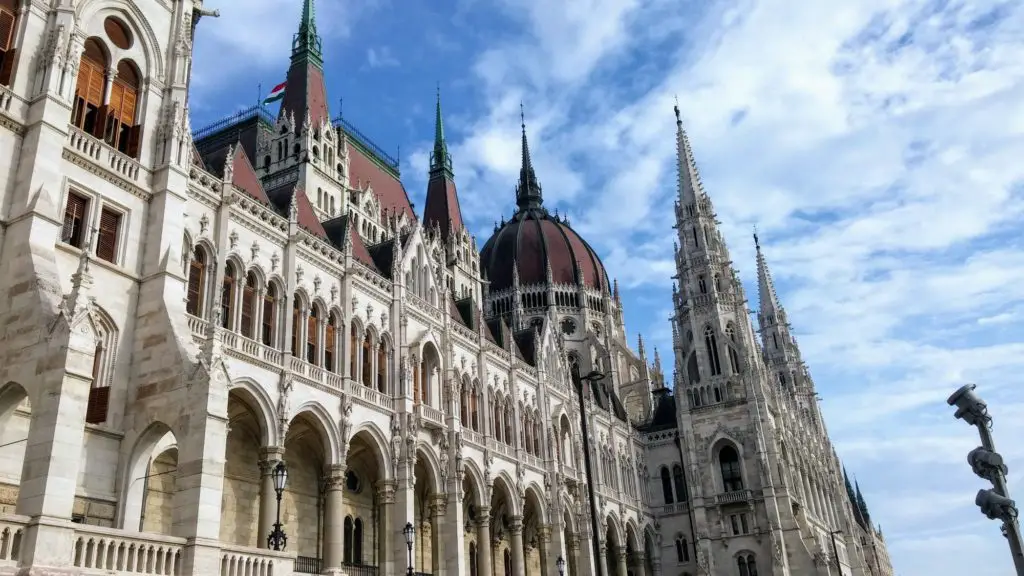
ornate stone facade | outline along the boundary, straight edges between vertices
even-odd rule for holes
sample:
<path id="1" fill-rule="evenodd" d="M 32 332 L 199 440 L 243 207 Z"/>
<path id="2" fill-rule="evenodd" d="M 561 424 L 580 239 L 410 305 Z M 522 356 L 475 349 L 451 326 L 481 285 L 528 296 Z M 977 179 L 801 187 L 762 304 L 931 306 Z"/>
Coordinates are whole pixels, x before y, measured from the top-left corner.
<path id="1" fill-rule="evenodd" d="M 438 102 L 435 144 L 425 210 L 418 218 L 401 183 L 397 163 L 344 119 L 329 116 L 313 2 L 306 0 L 278 116 L 259 106 L 194 132 L 188 120 L 193 32 L 202 16 L 217 16 L 198 0 L 56 0 L 52 3 L 0 1 L 13 23 L 13 41 L 0 60 L 0 176 L 0 356 L 0 574 L 112 574 L 259 576 L 320 573 L 403 574 L 410 558 L 416 572 L 439 575 L 557 575 L 556 558 L 563 557 L 570 575 L 734 574 L 728 556 L 745 550 L 756 573 L 815 574 L 820 530 L 842 524 L 824 521 L 825 503 L 799 497 L 774 470 L 787 462 L 787 477 L 826 483 L 833 458 L 819 421 L 806 419 L 807 432 L 773 433 L 770 421 L 788 417 L 769 398 L 747 394 L 766 370 L 745 323 L 738 332 L 750 376 L 727 387 L 729 413 L 684 407 L 663 419 L 666 394 L 660 360 L 628 345 L 619 293 L 595 254 L 564 220 L 546 211 L 523 129 L 523 161 L 515 213 L 481 252 L 463 225 Z M 720 491 L 716 455 L 708 447 L 734 441 L 749 488 Z M 740 541 L 722 537 L 723 510 L 741 510 L 753 532 Z M 661 468 L 671 469 L 681 460 L 678 504 L 660 502 Z M 283 551 L 269 550 L 268 536 L 279 520 L 289 538 Z M 288 485 L 278 494 L 273 473 L 283 462 Z M 597 371 L 605 379 L 576 388 L 579 375 Z M 782 459 L 772 443 L 783 441 L 800 459 Z M 417 531 L 410 551 L 401 532 L 408 523 Z M 849 559 L 859 545 L 845 536 L 842 549 Z M 677 341 L 677 366 L 686 367 L 683 340 Z M 677 398 L 691 385 L 679 369 Z M 816 512 L 787 516 L 801 502 Z M 487 275 L 502 275 L 492 292 Z M 678 549 L 677 534 L 693 543 Z"/>

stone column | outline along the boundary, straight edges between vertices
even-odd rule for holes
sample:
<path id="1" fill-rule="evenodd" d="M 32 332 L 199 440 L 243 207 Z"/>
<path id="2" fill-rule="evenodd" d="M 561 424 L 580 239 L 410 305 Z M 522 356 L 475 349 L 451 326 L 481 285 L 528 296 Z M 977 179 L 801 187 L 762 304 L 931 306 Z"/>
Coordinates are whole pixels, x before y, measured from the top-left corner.
<path id="1" fill-rule="evenodd" d="M 557 576 L 557 568 L 555 565 L 555 560 L 558 556 L 552 557 L 550 545 L 551 537 L 551 529 L 550 525 L 543 525 L 538 528 L 537 533 L 540 561 L 541 575 L 548 573 Z M 554 572 L 550 571 L 554 567 Z"/>
<path id="2" fill-rule="evenodd" d="M 393 547 L 394 531 L 392 531 L 395 500 L 395 483 L 391 481 L 378 482 L 378 500 L 380 504 L 380 509 L 376 531 L 378 544 L 377 563 L 379 575 L 400 573 L 396 568 L 397 564 L 393 560 L 391 553 Z"/>
<path id="3" fill-rule="evenodd" d="M 431 568 L 433 576 L 444 576 L 446 573 L 446 565 L 444 556 L 446 547 L 443 542 L 444 534 L 444 519 L 446 511 L 446 495 L 437 495 L 434 499 L 430 506 L 431 536 L 431 549 L 432 559 Z"/>
<path id="4" fill-rule="evenodd" d="M 403 531 L 407 523 L 417 526 L 414 510 L 415 500 L 413 471 L 414 461 L 403 456 L 400 461 L 396 483 L 395 501 L 393 523 L 390 528 L 393 539 L 392 551 L 395 571 L 397 575 L 405 572 L 408 564 L 408 548 L 404 538 Z M 421 536 L 417 534 L 417 541 Z"/>
<path id="5" fill-rule="evenodd" d="M 260 470 L 260 502 L 257 541 L 257 547 L 268 549 L 269 545 L 268 538 L 273 529 L 276 518 L 277 510 L 276 493 L 273 478 L 273 471 L 276 466 L 284 458 L 284 449 L 280 447 L 265 447 L 261 451 L 259 466 Z"/>
<path id="6" fill-rule="evenodd" d="M 325 509 L 323 526 L 324 530 L 323 547 L 323 562 L 322 571 L 326 574 L 342 574 L 342 568 L 344 541 L 344 525 L 343 492 L 345 484 L 346 470 L 346 464 L 335 464 L 330 467 L 326 474 L 326 488 Z"/>
<path id="7" fill-rule="evenodd" d="M 512 550 L 512 576 L 525 576 L 525 560 L 523 538 L 523 520 L 522 516 L 517 515 L 510 517 L 510 525 L 511 541 L 510 546 Z"/>
<path id="8" fill-rule="evenodd" d="M 632 559 L 632 564 L 634 568 L 634 576 L 648 576 L 646 573 L 646 555 L 642 552 L 634 552 Z"/>
<path id="9" fill-rule="evenodd" d="M 617 568 L 618 576 L 628 576 L 627 553 L 625 546 L 620 546 L 615 549 L 618 559 L 618 566 Z"/>
<path id="10" fill-rule="evenodd" d="M 477 573 L 478 576 L 492 576 L 494 570 L 492 562 L 492 549 L 490 525 L 490 510 L 489 506 L 481 506 L 478 510 L 477 518 L 478 516 L 477 527 L 478 531 L 477 540 L 477 558 L 478 562 Z"/>
<path id="11" fill-rule="evenodd" d="M 555 563 L 558 557 L 562 557 L 567 566 L 566 573 L 569 574 L 569 567 L 572 563 L 571 556 L 565 542 L 563 521 L 555 520 L 549 527 L 550 541 L 548 548 L 548 565 L 540 573 L 552 576 L 558 576 L 557 567 Z M 556 510 L 555 513 L 561 515 L 561 510 Z"/>
<path id="12" fill-rule="evenodd" d="M 606 576 L 610 576 L 609 567 L 607 560 L 607 541 L 602 539 L 599 540 L 598 557 L 593 559 L 595 568 L 594 572 L 597 573 L 597 567 L 600 566 L 600 573 Z"/>
<path id="13" fill-rule="evenodd" d="M 463 507 L 463 500 L 461 474 L 456 473 L 448 482 L 449 486 L 445 515 L 444 532 L 444 557 L 447 576 L 467 576 L 470 572 L 466 559 L 465 530 Z"/>

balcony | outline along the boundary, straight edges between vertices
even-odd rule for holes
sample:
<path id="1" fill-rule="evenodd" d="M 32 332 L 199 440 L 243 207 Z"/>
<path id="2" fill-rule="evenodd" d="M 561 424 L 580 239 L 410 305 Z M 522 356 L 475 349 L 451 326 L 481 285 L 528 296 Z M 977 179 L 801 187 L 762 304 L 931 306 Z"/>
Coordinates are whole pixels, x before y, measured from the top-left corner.
<path id="1" fill-rule="evenodd" d="M 98 165 L 130 184 L 139 185 L 144 185 L 146 172 L 140 163 L 91 135 L 73 126 L 69 126 L 67 147 L 76 154 L 89 160 L 93 163 Z"/>
<path id="2" fill-rule="evenodd" d="M 752 492 L 749 490 L 737 490 L 718 494 L 715 498 L 716 505 L 722 505 L 749 502 L 752 498 Z"/>
<path id="3" fill-rule="evenodd" d="M 18 563 L 24 527 L 27 524 L 28 518 L 20 516 L 10 515 L 0 515 L 0 567 L 16 567 Z"/>
<path id="4" fill-rule="evenodd" d="M 370 405 L 378 407 L 389 412 L 394 410 L 394 399 L 389 396 L 353 380 L 349 378 L 344 378 L 344 388 L 347 393 L 356 398 L 361 400 Z"/>
<path id="5" fill-rule="evenodd" d="M 440 410 L 419 402 L 415 407 L 415 412 L 417 416 L 419 416 L 427 427 L 439 428 L 444 429 L 444 413 Z"/>

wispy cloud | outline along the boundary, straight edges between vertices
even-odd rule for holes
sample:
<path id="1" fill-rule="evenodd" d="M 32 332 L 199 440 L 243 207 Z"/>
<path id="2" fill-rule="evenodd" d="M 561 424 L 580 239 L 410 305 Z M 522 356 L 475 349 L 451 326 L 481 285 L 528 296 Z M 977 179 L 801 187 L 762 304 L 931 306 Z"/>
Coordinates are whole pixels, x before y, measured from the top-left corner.
<path id="1" fill-rule="evenodd" d="M 376 48 L 367 48 L 367 65 L 372 68 L 381 68 L 399 66 L 399 61 L 387 46 L 383 46 Z"/>

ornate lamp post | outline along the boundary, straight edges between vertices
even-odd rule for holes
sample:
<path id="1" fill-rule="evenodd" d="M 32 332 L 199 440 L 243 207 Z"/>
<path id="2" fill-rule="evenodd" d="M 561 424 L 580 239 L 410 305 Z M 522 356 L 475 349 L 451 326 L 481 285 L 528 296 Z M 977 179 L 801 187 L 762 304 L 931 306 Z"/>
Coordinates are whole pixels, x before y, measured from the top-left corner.
<path id="1" fill-rule="evenodd" d="M 599 534 L 598 514 L 594 489 L 593 470 L 592 472 L 589 450 L 589 437 L 584 405 L 583 382 L 587 380 L 591 385 L 605 378 L 604 374 L 593 370 L 585 376 L 579 378 L 578 373 L 575 369 L 572 373 L 578 397 L 580 410 L 582 439 L 584 448 L 584 461 L 591 512 L 592 543 L 596 576 L 604 576 L 601 560 L 600 548 L 598 544 Z"/>
<path id="2" fill-rule="evenodd" d="M 556 565 L 558 572 L 559 576 L 564 576 L 566 563 L 563 557 L 559 556 L 556 561 Z"/>
<path id="3" fill-rule="evenodd" d="M 277 503 L 276 521 L 274 525 L 274 529 L 268 537 L 268 546 L 277 552 L 285 549 L 287 541 L 287 537 L 283 529 L 281 522 L 281 504 L 282 496 L 287 484 L 288 473 L 284 462 L 280 461 L 274 469 L 272 474 Z"/>
<path id="4" fill-rule="evenodd" d="M 405 537 L 408 549 L 408 567 L 407 572 L 408 576 L 413 576 L 413 560 L 412 553 L 414 541 L 415 529 L 412 523 L 408 522 L 403 530 L 403 533 Z"/>

